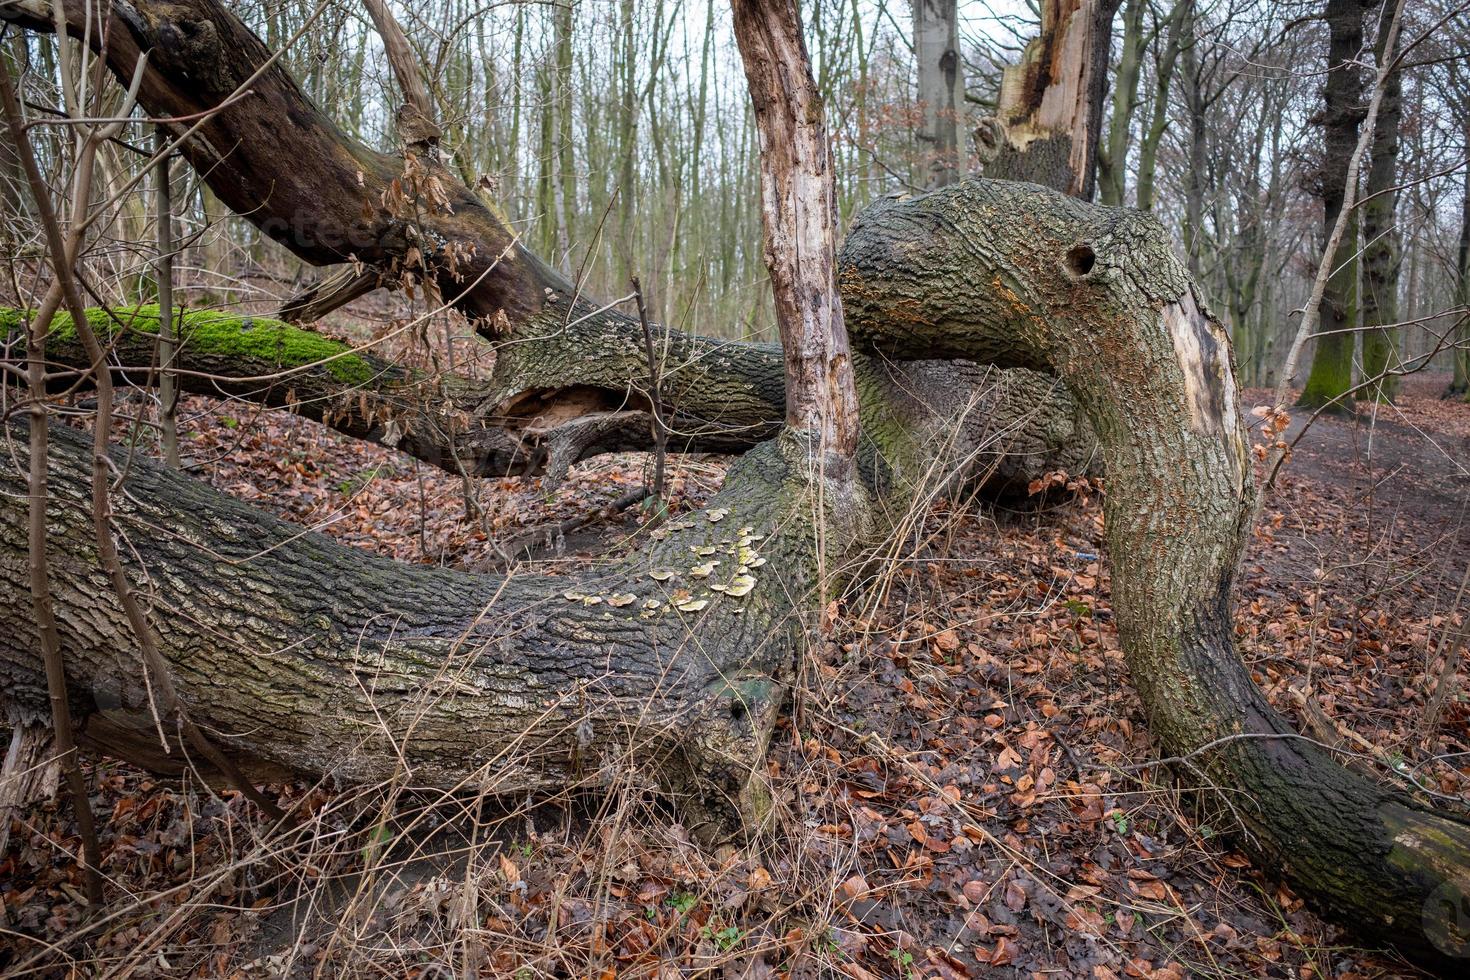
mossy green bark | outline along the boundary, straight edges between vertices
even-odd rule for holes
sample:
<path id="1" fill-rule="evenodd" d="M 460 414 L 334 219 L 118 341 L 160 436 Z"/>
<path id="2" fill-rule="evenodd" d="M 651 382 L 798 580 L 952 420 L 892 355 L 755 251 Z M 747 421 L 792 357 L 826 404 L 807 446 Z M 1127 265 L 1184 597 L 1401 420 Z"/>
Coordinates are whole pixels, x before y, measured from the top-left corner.
<path id="1" fill-rule="evenodd" d="M 1470 329 L 1463 327 L 1457 331 L 1460 346 L 1452 353 L 1452 380 L 1445 393 L 1446 397 L 1461 398 L 1470 403 Z"/>
<path id="2" fill-rule="evenodd" d="M 1345 414 L 1351 411 L 1348 396 L 1353 384 L 1354 335 L 1349 334 L 1319 338 L 1308 378 L 1297 404 L 1303 408 L 1324 409 L 1330 413 Z"/>
<path id="3" fill-rule="evenodd" d="M 1349 220 L 1340 245 L 1333 257 L 1334 269 L 1322 298 L 1319 332 L 1310 372 L 1297 404 L 1304 408 L 1338 414 L 1352 414 L 1351 394 L 1354 374 L 1354 360 L 1359 312 L 1357 240 L 1357 219 Z"/>
<path id="4" fill-rule="evenodd" d="M 1366 380 L 1379 379 L 1367 385 L 1358 396 L 1360 400 L 1391 403 L 1397 395 L 1400 379 L 1397 374 L 1389 373 L 1399 369 L 1401 363 L 1399 353 L 1399 331 L 1395 328 L 1377 327 L 1365 331 L 1363 335 L 1362 350 L 1363 372 Z"/>
<path id="5" fill-rule="evenodd" d="M 286 369 L 318 364 L 342 384 L 367 384 L 378 371 L 349 344 L 269 318 L 206 310 L 177 311 L 174 324 L 180 345 L 191 348 L 194 353 L 225 359 L 244 358 L 268 361 Z M 90 308 L 85 311 L 88 323 L 105 344 L 126 331 L 156 337 L 159 329 L 159 308 L 155 303 L 128 307 Z M 58 311 L 49 327 L 48 341 L 67 345 L 78 342 L 76 327 L 68 313 Z M 0 307 L 0 334 L 13 335 L 22 333 L 27 315 L 34 312 L 11 307 Z"/>

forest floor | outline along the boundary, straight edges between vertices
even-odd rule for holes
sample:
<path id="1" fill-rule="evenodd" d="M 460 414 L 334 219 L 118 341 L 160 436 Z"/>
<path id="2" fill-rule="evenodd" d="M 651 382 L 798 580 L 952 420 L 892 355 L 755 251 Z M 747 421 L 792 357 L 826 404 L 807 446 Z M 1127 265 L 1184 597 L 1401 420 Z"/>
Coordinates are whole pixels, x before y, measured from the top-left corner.
<path id="1" fill-rule="evenodd" d="M 0 972 L 14 976 L 112 976 L 661 977 L 1381 977 L 1414 975 L 1393 957 L 1361 950 L 1232 848 L 1233 808 L 1249 803 L 1160 769 L 1115 637 L 1097 491 L 997 508 L 949 499 L 929 507 L 875 580 L 834 606 L 832 638 L 811 654 L 768 761 L 776 801 L 774 826 L 741 846 L 691 843 L 672 809 L 630 775 L 621 792 L 544 804 L 428 797 L 399 785 L 344 790 L 298 785 L 271 788 L 311 817 L 304 828 L 269 836 L 242 799 L 102 761 L 91 769 L 113 902 L 103 917 L 84 916 L 69 807 L 53 802 L 15 814 L 0 862 Z M 1470 553 L 1470 405 L 1437 401 L 1443 378 L 1413 378 L 1399 405 L 1353 421 L 1321 419 L 1303 437 L 1266 507 L 1237 586 L 1237 639 L 1258 683 L 1304 732 L 1352 753 L 1345 759 L 1400 784 L 1470 801 L 1470 728 L 1462 585 Z M 583 465 L 553 494 L 533 479 L 486 480 L 467 490 L 457 479 L 282 414 L 188 398 L 184 452 L 201 479 L 350 544 L 407 560 L 474 568 L 503 566 L 507 543 L 593 510 L 642 480 L 647 459 L 629 455 Z M 545 566 L 627 546 L 642 516 L 636 509 L 566 540 Z M 674 509 L 694 507 L 720 485 L 722 462 L 680 459 L 672 481 Z M 1247 410 L 1267 396 L 1247 391 Z"/>

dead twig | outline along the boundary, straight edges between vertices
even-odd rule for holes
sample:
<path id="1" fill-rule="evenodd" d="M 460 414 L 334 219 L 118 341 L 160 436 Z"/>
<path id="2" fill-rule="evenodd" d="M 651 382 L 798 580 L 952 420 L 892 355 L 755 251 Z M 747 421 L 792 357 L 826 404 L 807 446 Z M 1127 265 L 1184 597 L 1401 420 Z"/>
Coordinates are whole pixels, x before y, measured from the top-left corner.
<path id="1" fill-rule="evenodd" d="M 64 661 L 50 594 L 48 559 L 46 551 L 48 482 L 48 424 L 45 400 L 45 345 L 50 323 L 58 307 L 59 293 L 53 288 L 35 317 L 30 318 L 27 348 L 27 379 L 31 394 L 29 444 L 28 574 L 32 603 L 45 669 L 52 719 L 53 738 L 68 789 L 82 842 L 84 878 L 87 900 L 94 908 L 103 900 L 100 847 L 86 784 L 80 767 L 68 697 Z M 0 68 L 0 95 L 8 128 L 33 191 L 39 196 L 44 192 L 44 183 L 28 141 L 19 105 L 7 70 Z M 61 276 L 60 232 L 53 219 L 45 226 L 59 280 Z"/>
<path id="2" fill-rule="evenodd" d="M 655 502 L 655 508 L 662 509 L 664 505 L 665 470 L 668 434 L 668 427 L 665 421 L 662 400 L 660 366 L 656 357 L 646 306 L 639 278 L 635 276 L 630 280 L 639 315 L 649 380 L 649 397 L 651 404 L 651 424 L 654 443 L 654 473 L 651 492 Z"/>

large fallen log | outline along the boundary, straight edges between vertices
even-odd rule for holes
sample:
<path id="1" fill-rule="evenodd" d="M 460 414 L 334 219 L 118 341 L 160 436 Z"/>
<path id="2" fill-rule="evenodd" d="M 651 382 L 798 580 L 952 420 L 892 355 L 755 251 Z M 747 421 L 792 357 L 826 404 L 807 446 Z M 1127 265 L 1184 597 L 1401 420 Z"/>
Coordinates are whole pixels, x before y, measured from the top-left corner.
<path id="1" fill-rule="evenodd" d="M 1165 755 L 1186 758 L 1230 795 L 1246 851 L 1327 912 L 1352 925 L 1357 937 L 1387 940 L 1424 963 L 1442 967 L 1470 947 L 1470 925 L 1461 908 L 1470 892 L 1470 823 L 1345 768 L 1275 711 L 1252 681 L 1235 648 L 1230 591 L 1249 527 L 1252 478 L 1227 334 L 1205 306 L 1159 221 L 1140 211 L 1096 207 L 1025 183 L 974 181 L 864 213 L 845 242 L 840 273 L 853 343 L 895 357 L 947 356 L 1056 371 L 1086 413 L 1099 438 L 1108 478 L 1105 512 L 1119 636 L 1152 731 Z"/>
<path id="2" fill-rule="evenodd" d="M 801 447 L 788 437 L 768 442 L 739 461 L 709 508 L 678 521 L 634 558 L 563 577 L 474 575 L 377 559 L 263 514 L 173 470 L 135 461 L 115 519 L 129 545 L 130 573 L 152 606 L 152 618 L 181 697 L 247 774 L 262 780 L 292 773 L 330 774 L 342 782 L 402 778 L 412 785 L 514 791 L 558 789 L 599 778 L 629 760 L 700 812 L 718 808 L 718 792 L 739 793 L 761 755 L 794 664 L 792 656 L 810 586 L 811 513 Z M 52 587 L 83 744 L 167 773 L 205 764 L 188 753 L 173 731 L 159 732 L 134 637 L 113 594 L 96 583 L 87 488 L 91 462 L 87 445 L 72 429 L 53 429 Z M 48 717 L 43 664 L 34 656 L 35 626 L 21 602 L 0 607 L 0 676 L 7 721 L 28 724 Z M 23 482 L 9 464 L 0 477 L 0 577 L 7 594 L 24 595 L 26 531 Z"/>

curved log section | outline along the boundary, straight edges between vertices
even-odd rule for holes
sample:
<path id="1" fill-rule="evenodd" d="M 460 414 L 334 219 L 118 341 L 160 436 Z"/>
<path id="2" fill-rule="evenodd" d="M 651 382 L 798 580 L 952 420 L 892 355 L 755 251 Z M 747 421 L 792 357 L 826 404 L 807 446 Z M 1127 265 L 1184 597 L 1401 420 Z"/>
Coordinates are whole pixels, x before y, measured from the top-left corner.
<path id="1" fill-rule="evenodd" d="M 1158 220 L 1145 213 L 1091 206 L 1033 185 L 974 180 L 863 214 L 847 240 L 839 268 L 853 343 L 897 357 L 953 356 L 1056 371 L 1089 416 L 1100 441 L 1109 480 L 1105 508 L 1117 622 L 1132 678 L 1165 755 L 1185 756 L 1226 790 L 1241 797 L 1242 843 L 1262 867 L 1278 871 L 1321 909 L 1433 966 L 1470 947 L 1470 926 L 1459 907 L 1470 894 L 1470 825 L 1344 768 L 1316 744 L 1301 739 L 1255 687 L 1233 644 L 1230 589 L 1247 533 L 1251 476 L 1226 332 L 1205 307 Z"/>

